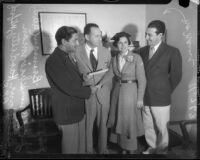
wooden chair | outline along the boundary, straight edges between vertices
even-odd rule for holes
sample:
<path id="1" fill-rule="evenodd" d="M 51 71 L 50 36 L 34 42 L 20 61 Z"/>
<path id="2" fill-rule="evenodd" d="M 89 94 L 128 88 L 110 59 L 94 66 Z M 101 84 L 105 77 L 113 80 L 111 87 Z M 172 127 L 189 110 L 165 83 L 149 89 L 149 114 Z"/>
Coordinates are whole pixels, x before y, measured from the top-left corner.
<path id="1" fill-rule="evenodd" d="M 39 139 L 39 149 L 36 151 L 32 151 L 30 152 L 39 153 L 46 152 L 45 143 L 45 141 L 46 143 L 48 138 L 57 137 L 57 138 L 61 137 L 61 133 L 57 126 L 53 120 L 52 114 L 51 95 L 50 88 L 41 88 L 37 89 L 33 89 L 29 90 L 29 95 L 30 103 L 28 106 L 23 109 L 16 112 L 16 116 L 18 121 L 20 125 L 19 136 L 21 140 L 20 144 L 15 148 L 15 152 L 20 152 L 24 146 L 26 147 L 31 145 L 33 144 L 27 141 L 34 138 L 37 142 Z M 30 108 L 30 119 L 25 125 L 22 117 L 22 113 Z"/>

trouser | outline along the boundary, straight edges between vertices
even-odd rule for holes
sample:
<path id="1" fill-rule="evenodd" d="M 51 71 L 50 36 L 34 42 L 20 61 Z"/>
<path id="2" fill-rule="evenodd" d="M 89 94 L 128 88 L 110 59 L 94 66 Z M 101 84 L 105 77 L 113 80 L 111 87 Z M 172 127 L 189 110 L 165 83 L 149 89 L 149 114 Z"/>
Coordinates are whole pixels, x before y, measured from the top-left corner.
<path id="1" fill-rule="evenodd" d="M 169 139 L 168 129 L 167 124 L 170 119 L 170 105 L 166 106 L 145 106 L 142 112 L 144 125 L 145 133 L 145 137 L 147 142 L 150 147 L 158 149 L 163 149 L 168 147 Z"/>
<path id="2" fill-rule="evenodd" d="M 99 153 L 103 153 L 106 152 L 107 148 L 107 129 L 106 125 L 108 116 L 109 105 L 107 106 L 103 105 L 99 103 L 96 96 L 95 95 L 86 100 L 86 150 L 88 153 L 92 153 L 93 151 L 93 129 L 95 124 L 94 123 L 96 119 L 97 124 L 98 142 L 98 151 Z"/>
<path id="3" fill-rule="evenodd" d="M 61 141 L 62 149 L 62 154 L 81 154 L 85 153 L 85 118 L 83 118 L 80 122 L 72 124 L 64 125 L 58 125 L 62 132 L 62 143 Z"/>

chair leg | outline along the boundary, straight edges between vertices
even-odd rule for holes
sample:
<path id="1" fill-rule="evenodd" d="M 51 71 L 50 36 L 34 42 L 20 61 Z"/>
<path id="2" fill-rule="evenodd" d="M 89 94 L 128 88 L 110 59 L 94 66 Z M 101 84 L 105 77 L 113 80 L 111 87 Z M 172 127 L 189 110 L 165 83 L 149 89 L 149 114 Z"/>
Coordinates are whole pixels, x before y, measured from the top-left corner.
<path id="1" fill-rule="evenodd" d="M 45 145 L 44 144 L 46 140 L 42 139 L 45 138 L 41 136 L 40 138 L 39 136 L 39 149 L 30 151 L 27 152 L 30 154 L 37 154 L 46 153 Z"/>
<path id="2" fill-rule="evenodd" d="M 42 139 L 45 137 L 41 137 L 39 138 L 40 152 L 46 152 L 45 146 L 44 143 L 46 142 L 43 142 L 47 140 L 46 139 Z"/>
<path id="3" fill-rule="evenodd" d="M 25 142 L 24 138 L 23 137 L 19 139 L 21 139 L 21 140 L 20 144 L 15 147 L 15 152 L 17 152 L 18 153 L 19 151 L 20 153 L 23 147 L 27 147 L 27 145 L 33 145 L 30 143 Z"/>

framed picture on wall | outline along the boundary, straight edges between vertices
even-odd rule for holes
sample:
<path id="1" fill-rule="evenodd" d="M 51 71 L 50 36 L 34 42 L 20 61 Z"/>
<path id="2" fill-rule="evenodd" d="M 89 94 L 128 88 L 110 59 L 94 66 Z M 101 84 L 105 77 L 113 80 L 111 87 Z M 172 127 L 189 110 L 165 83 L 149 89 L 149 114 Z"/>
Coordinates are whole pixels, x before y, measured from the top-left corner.
<path id="1" fill-rule="evenodd" d="M 60 12 L 39 12 L 39 23 L 41 36 L 42 52 L 43 55 L 47 55 L 51 54 L 57 45 L 55 38 L 56 31 L 62 26 L 69 26 L 73 27 L 77 29 L 79 33 L 79 39 L 80 43 L 83 43 L 84 39 L 82 32 L 83 33 L 84 26 L 86 25 L 86 13 L 78 13 Z"/>

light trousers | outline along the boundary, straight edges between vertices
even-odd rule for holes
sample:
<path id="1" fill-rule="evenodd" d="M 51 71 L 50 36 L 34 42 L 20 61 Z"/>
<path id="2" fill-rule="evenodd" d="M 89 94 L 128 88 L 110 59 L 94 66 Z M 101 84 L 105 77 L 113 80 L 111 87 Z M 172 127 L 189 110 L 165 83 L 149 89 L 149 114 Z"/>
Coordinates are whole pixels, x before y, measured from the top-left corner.
<path id="1" fill-rule="evenodd" d="M 167 124 L 170 119 L 170 105 L 166 106 L 145 106 L 142 112 L 144 125 L 145 133 L 145 137 L 147 142 L 150 147 L 158 149 L 163 149 L 167 147 L 168 147 L 169 141 L 169 137 Z"/>
<path id="2" fill-rule="evenodd" d="M 58 125 L 62 132 L 62 145 L 61 143 L 62 147 L 62 154 L 84 154 L 85 152 L 85 118 L 83 118 L 80 122 L 72 124 L 64 125 Z"/>
<path id="3" fill-rule="evenodd" d="M 97 99 L 96 96 L 91 96 L 90 98 L 86 100 L 86 152 L 88 153 L 92 153 L 94 149 L 93 148 L 93 131 L 94 125 L 98 125 L 97 126 L 98 142 L 98 152 L 99 154 L 104 153 L 107 151 L 107 129 L 106 124 L 108 116 L 109 106 L 108 104 L 108 106 L 100 104 Z M 95 118 L 97 123 L 95 124 Z"/>

